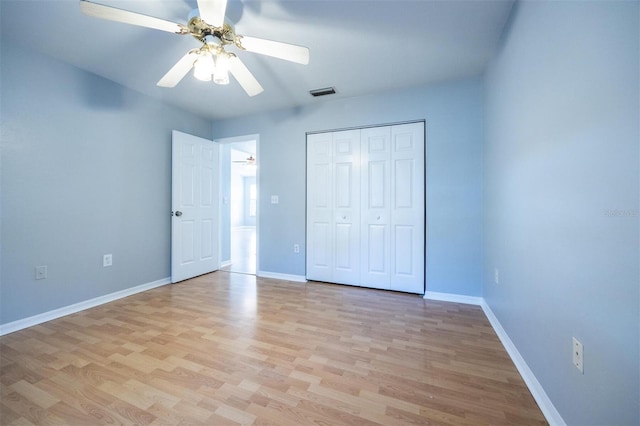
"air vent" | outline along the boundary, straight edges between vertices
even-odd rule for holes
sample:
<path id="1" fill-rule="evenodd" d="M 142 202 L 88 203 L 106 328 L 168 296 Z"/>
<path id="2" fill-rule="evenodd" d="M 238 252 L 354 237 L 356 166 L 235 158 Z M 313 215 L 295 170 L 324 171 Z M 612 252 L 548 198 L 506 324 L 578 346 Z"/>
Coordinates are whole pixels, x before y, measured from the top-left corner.
<path id="1" fill-rule="evenodd" d="M 334 87 L 328 87 L 326 88 L 316 89 L 309 91 L 310 94 L 315 97 L 324 96 L 333 94 L 337 93 Z"/>

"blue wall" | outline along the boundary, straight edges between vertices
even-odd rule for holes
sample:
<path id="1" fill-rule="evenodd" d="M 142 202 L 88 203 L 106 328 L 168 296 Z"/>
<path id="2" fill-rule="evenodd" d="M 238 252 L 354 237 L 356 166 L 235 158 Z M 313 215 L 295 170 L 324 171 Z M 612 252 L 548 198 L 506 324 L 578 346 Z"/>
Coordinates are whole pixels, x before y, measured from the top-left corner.
<path id="1" fill-rule="evenodd" d="M 305 204 L 305 132 L 424 119 L 427 127 L 427 291 L 483 296 L 568 424 L 640 424 L 640 241 L 640 131 L 638 2 L 523 2 L 516 4 L 499 53 L 482 79 L 473 79 L 347 99 L 319 99 L 313 105 L 212 123 L 162 104 L 116 84 L 2 40 L 1 159 L 0 324 L 167 277 L 170 269 L 170 133 L 173 128 L 210 139 L 260 133 L 260 271 L 304 276 Z M 582 376 L 571 364 L 571 336 L 584 342 L 586 370 Z M 34 266 L 49 265 L 49 277 L 43 281 L 34 281 Z M 114 254 L 114 266 L 102 269 L 102 254 Z M 223 260 L 228 258 L 229 235 L 223 235 Z M 494 283 L 494 267 L 500 270 L 500 284 Z M 270 195 L 279 195 L 279 204 L 270 204 Z M 301 244 L 301 254 L 292 253 L 293 244 Z M 222 216 L 228 221 L 228 206 Z"/>
<path id="2" fill-rule="evenodd" d="M 484 297 L 566 422 L 583 425 L 640 424 L 639 346 L 640 319 L 639 180 L 639 2 L 579 2 L 521 2 L 514 8 L 501 51 L 486 73 L 484 176 Z M 572 364 L 571 336 L 577 337 L 584 344 L 584 376 Z M 494 284 L 495 267 L 500 271 L 499 284 Z"/>
<path id="3" fill-rule="evenodd" d="M 164 212 L 170 210 L 170 132 L 171 128 L 210 138 L 211 123 L 154 101 L 128 89 L 31 51 L 16 47 L 3 40 L 2 110 L 3 130 L 2 184 L 2 323 L 19 319 L 169 276 L 169 218 Z M 215 138 L 261 133 L 260 256 L 262 271 L 304 276 L 305 203 L 305 131 L 423 119 L 427 118 L 427 290 L 480 296 L 482 85 L 478 79 L 357 98 L 319 103 L 309 107 L 214 123 Z M 49 278 L 42 282 L 33 280 L 34 266 L 49 265 Z M 104 253 L 114 254 L 114 267 L 102 269 L 101 260 Z M 270 194 L 281 196 L 279 205 L 269 204 Z M 35 291 L 43 297 L 22 304 Z M 301 254 L 293 254 L 293 244 L 301 244 Z"/>
<path id="4" fill-rule="evenodd" d="M 426 119 L 427 169 L 427 235 L 426 274 L 427 290 L 476 296 L 481 295 L 482 119 L 482 81 L 469 80 L 353 98 L 333 100 L 321 99 L 311 106 L 213 122 L 214 139 L 256 133 L 260 134 L 259 231 L 259 271 L 305 276 L 304 250 L 305 236 L 305 181 L 306 145 L 305 132 L 415 120 Z M 279 204 L 270 204 L 271 195 L 279 195 Z M 301 244 L 301 253 L 293 253 L 293 244 Z"/>
<path id="5" fill-rule="evenodd" d="M 6 323 L 128 288 L 166 278 L 170 275 L 171 129 L 210 138 L 210 122 L 162 104 L 107 80 L 2 40 L 1 113 L 2 138 L 1 177 L 1 250 L 0 324 Z M 33 276 L 36 265 L 48 265 L 48 279 L 36 281 Z M 102 255 L 113 253 L 113 267 L 102 268 Z"/>

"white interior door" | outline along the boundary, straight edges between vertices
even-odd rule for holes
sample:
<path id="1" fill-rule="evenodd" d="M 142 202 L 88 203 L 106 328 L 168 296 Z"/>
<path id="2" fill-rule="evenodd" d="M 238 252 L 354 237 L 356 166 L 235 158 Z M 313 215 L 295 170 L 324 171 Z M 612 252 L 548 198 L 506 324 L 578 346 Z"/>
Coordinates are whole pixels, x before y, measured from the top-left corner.
<path id="1" fill-rule="evenodd" d="M 171 253 L 171 279 L 173 283 L 214 271 L 219 269 L 219 175 L 220 158 L 219 145 L 212 141 L 173 130 L 172 135 L 172 230 Z"/>
<path id="2" fill-rule="evenodd" d="M 392 126 L 391 131 L 391 236 L 391 290 L 418 293 L 424 293 L 424 278 L 425 212 L 424 208 L 425 198 L 424 178 L 425 170 L 424 152 L 425 147 L 424 134 L 424 122 Z"/>

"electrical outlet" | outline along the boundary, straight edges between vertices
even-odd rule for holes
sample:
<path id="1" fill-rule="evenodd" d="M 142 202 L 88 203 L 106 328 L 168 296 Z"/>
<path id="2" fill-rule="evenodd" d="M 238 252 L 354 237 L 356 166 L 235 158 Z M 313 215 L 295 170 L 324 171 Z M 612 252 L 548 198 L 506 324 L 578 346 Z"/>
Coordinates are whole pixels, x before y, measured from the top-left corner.
<path id="1" fill-rule="evenodd" d="M 112 254 L 105 254 L 103 257 L 103 267 L 113 266 L 112 265 L 113 263 Z"/>
<path id="2" fill-rule="evenodd" d="M 495 284 L 499 284 L 499 270 L 498 268 L 494 268 L 494 280 Z"/>
<path id="3" fill-rule="evenodd" d="M 46 279 L 47 277 L 47 266 L 37 266 L 35 269 L 35 279 L 37 280 Z"/>
<path id="4" fill-rule="evenodd" d="M 573 346 L 572 344 L 573 350 L 573 362 L 576 368 L 584 375 L 583 352 L 583 346 L 581 342 L 574 337 L 572 338 Z"/>
<path id="5" fill-rule="evenodd" d="M 271 195 L 271 204 L 277 204 L 279 203 L 279 199 L 278 195 Z"/>
<path id="6" fill-rule="evenodd" d="M 300 252 L 300 248 L 299 244 L 295 244 L 294 243 L 293 248 L 294 253 L 298 253 Z"/>

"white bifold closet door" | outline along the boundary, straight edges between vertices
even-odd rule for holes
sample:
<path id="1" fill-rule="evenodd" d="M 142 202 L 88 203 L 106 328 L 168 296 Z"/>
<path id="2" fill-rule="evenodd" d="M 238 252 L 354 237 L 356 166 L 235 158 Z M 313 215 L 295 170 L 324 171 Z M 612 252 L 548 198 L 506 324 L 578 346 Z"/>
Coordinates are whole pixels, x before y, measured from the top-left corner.
<path id="1" fill-rule="evenodd" d="M 307 248 L 311 243 L 313 250 L 307 252 L 307 275 L 316 280 L 358 285 L 360 278 L 360 243 L 359 239 L 360 217 L 360 175 L 360 134 L 359 130 L 314 134 L 307 136 L 308 146 L 307 168 L 308 172 L 307 189 Z"/>
<path id="2" fill-rule="evenodd" d="M 424 241 L 425 236 L 424 159 L 424 122 L 307 135 L 307 279 L 418 293 L 424 293 Z"/>

